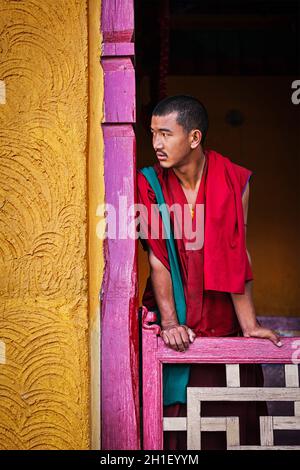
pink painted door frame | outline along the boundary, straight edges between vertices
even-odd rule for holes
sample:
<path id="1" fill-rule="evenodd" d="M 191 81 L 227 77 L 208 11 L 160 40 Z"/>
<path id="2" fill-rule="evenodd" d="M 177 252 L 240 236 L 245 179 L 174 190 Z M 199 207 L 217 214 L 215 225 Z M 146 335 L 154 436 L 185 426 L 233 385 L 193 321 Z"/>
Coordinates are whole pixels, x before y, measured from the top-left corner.
<path id="1" fill-rule="evenodd" d="M 138 334 L 137 271 L 136 257 L 137 249 L 137 242 L 129 237 L 123 239 L 117 235 L 116 239 L 109 237 L 104 242 L 105 269 L 101 293 L 101 369 L 102 449 L 140 449 L 140 441 Z M 104 141 L 104 156 L 105 202 L 115 208 L 117 221 L 125 218 L 124 208 L 120 208 L 120 196 L 127 199 L 127 208 L 136 201 L 135 176 L 136 171 L 135 150 L 135 137 L 133 126 L 135 119 L 135 72 L 133 63 L 134 49 L 133 35 L 134 31 L 134 0 L 102 0 L 102 11 L 101 26 L 103 37 L 101 62 L 104 74 L 104 121 L 102 125 Z"/>

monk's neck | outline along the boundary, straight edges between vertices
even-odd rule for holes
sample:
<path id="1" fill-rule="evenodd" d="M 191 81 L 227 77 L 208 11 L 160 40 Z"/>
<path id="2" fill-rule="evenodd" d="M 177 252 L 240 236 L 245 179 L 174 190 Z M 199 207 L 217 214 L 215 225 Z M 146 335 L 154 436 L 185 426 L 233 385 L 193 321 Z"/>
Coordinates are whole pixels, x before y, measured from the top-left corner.
<path id="1" fill-rule="evenodd" d="M 186 189 L 192 191 L 197 189 L 201 180 L 204 166 L 206 158 L 203 151 L 201 151 L 200 157 L 178 168 L 173 168 L 174 172 L 180 181 L 181 185 Z"/>

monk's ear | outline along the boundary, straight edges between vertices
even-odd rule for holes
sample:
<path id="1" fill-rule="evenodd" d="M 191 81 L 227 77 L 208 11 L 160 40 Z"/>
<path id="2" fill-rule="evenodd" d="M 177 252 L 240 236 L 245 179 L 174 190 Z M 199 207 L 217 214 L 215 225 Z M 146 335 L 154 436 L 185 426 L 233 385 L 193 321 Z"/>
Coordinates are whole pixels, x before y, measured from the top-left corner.
<path id="1" fill-rule="evenodd" d="M 194 149 L 201 144 L 202 136 L 202 134 L 200 130 L 196 129 L 191 131 L 191 148 Z"/>

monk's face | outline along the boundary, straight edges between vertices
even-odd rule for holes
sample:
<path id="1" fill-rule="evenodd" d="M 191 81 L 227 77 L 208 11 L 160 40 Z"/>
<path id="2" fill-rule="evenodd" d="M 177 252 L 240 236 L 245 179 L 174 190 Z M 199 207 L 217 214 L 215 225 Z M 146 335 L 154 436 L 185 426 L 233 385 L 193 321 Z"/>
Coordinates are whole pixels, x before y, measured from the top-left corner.
<path id="1" fill-rule="evenodd" d="M 177 123 L 176 116 L 177 118 L 177 112 L 162 116 L 153 115 L 151 121 L 152 142 L 158 161 L 163 168 L 179 167 L 187 163 L 191 158 L 193 150 L 193 139 L 192 132 L 188 134 L 181 125 Z"/>

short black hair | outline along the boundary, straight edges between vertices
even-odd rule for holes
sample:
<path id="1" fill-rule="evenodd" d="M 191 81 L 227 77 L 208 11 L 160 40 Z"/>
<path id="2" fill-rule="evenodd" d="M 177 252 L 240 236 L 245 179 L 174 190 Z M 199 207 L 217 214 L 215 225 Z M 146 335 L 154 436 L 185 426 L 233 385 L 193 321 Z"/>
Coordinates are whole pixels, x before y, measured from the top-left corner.
<path id="1" fill-rule="evenodd" d="M 204 144 L 204 143 L 208 129 L 208 114 L 206 108 L 199 100 L 192 96 L 186 95 L 174 95 L 166 98 L 159 102 L 153 110 L 152 115 L 163 116 L 177 111 L 177 123 L 183 127 L 186 132 L 189 132 L 193 129 L 199 129 L 202 134 L 202 138 L 201 143 Z"/>

